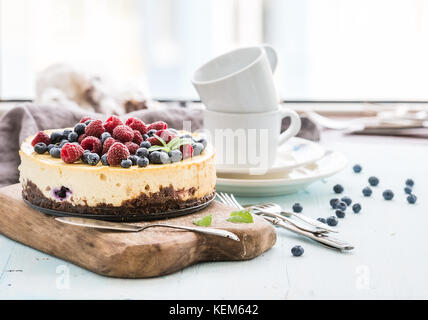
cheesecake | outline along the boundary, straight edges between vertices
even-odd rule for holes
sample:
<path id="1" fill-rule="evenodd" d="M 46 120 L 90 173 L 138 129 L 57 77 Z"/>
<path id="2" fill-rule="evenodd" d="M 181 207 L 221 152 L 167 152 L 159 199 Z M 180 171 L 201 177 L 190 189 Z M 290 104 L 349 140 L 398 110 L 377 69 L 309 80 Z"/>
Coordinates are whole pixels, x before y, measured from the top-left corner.
<path id="1" fill-rule="evenodd" d="M 115 117 L 116 126 L 107 121 L 102 124 L 100 120 L 84 119 L 73 128 L 42 131 L 36 135 L 28 138 L 22 143 L 20 150 L 21 163 L 19 167 L 23 198 L 36 207 L 74 214 L 85 215 L 112 215 L 125 218 L 130 217 L 139 218 L 200 206 L 214 199 L 216 178 L 215 165 L 215 152 L 212 146 L 198 136 L 167 128 L 165 124 L 146 125 L 137 119 L 123 123 Z M 132 126 L 132 121 L 139 123 Z"/>

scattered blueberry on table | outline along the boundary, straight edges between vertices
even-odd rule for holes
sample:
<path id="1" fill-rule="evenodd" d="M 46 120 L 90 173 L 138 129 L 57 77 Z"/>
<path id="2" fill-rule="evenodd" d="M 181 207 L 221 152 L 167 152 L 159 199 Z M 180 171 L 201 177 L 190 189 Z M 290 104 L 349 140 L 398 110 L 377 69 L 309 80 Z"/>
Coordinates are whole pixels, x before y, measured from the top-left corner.
<path id="1" fill-rule="evenodd" d="M 337 226 L 338 222 L 338 220 L 336 216 L 331 216 L 327 218 L 326 221 L 329 226 Z"/>
<path id="2" fill-rule="evenodd" d="M 407 186 L 412 187 L 414 186 L 414 181 L 411 179 L 407 179 L 405 183 Z"/>
<path id="3" fill-rule="evenodd" d="M 337 202 L 338 204 L 340 201 L 338 198 L 334 198 L 330 200 L 330 206 L 334 209 L 336 209 Z"/>
<path id="4" fill-rule="evenodd" d="M 362 208 L 360 204 L 359 203 L 355 203 L 352 207 L 352 209 L 354 213 L 358 213 L 360 212 Z"/>
<path id="5" fill-rule="evenodd" d="M 353 166 L 353 170 L 355 173 L 359 173 L 363 170 L 362 169 L 361 165 L 357 164 Z"/>
<path id="6" fill-rule="evenodd" d="M 379 179 L 377 177 L 373 176 L 371 176 L 368 180 L 368 181 L 371 186 L 377 186 L 379 183 Z"/>
<path id="7" fill-rule="evenodd" d="M 325 224 L 327 223 L 325 218 L 320 217 L 320 218 L 317 219 L 317 221 L 318 221 Z"/>
<path id="8" fill-rule="evenodd" d="M 345 211 L 347 208 L 347 204 L 344 202 L 340 202 L 336 204 L 336 209 L 341 211 Z"/>
<path id="9" fill-rule="evenodd" d="M 404 192 L 407 194 L 411 194 L 412 192 L 412 188 L 407 186 L 404 188 Z"/>
<path id="10" fill-rule="evenodd" d="M 342 210 L 336 210 L 335 212 L 337 217 L 340 218 L 344 218 L 345 216 L 345 212 Z"/>
<path id="11" fill-rule="evenodd" d="M 334 186 L 333 189 L 336 194 L 341 194 L 344 190 L 343 186 L 339 184 L 338 184 Z"/>
<path id="12" fill-rule="evenodd" d="M 372 191 L 370 187 L 365 187 L 362 191 L 363 195 L 366 197 L 370 197 L 372 195 Z"/>
<path id="13" fill-rule="evenodd" d="M 297 213 L 301 213 L 303 210 L 303 208 L 300 203 L 296 203 L 292 206 L 293 212 Z"/>
<path id="14" fill-rule="evenodd" d="M 296 257 L 302 256 L 304 252 L 304 250 L 302 246 L 298 245 L 294 246 L 291 250 L 292 255 Z"/>
<path id="15" fill-rule="evenodd" d="M 390 190 L 388 189 L 384 191 L 383 194 L 382 194 L 385 200 L 392 200 L 394 196 L 394 193 Z"/>
<path id="16" fill-rule="evenodd" d="M 415 204 L 417 200 L 417 197 L 415 195 L 411 194 L 407 197 L 407 200 L 410 205 L 411 204 Z"/>
<path id="17" fill-rule="evenodd" d="M 341 200 L 342 202 L 346 203 L 347 206 L 350 206 L 352 203 L 352 199 L 350 197 L 346 196 L 344 197 L 342 197 Z"/>

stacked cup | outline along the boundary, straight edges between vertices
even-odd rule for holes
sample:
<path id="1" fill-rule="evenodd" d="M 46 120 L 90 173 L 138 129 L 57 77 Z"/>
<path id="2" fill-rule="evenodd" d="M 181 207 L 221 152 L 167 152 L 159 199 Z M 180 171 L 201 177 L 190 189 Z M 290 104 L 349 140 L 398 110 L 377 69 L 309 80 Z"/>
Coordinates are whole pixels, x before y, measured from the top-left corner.
<path id="1" fill-rule="evenodd" d="M 276 52 L 271 46 L 265 46 L 247 47 L 238 49 L 217 57 L 200 67 L 195 73 L 192 81 L 202 101 L 206 108 L 204 112 L 204 127 L 217 152 L 216 160 L 218 168 L 251 168 L 255 174 L 262 174 L 274 164 L 277 154 L 278 147 L 285 143 L 299 132 L 301 124 L 300 119 L 296 112 L 281 106 L 275 86 L 273 76 L 278 61 Z M 286 131 L 281 134 L 281 125 L 284 117 L 291 117 L 290 126 Z"/>

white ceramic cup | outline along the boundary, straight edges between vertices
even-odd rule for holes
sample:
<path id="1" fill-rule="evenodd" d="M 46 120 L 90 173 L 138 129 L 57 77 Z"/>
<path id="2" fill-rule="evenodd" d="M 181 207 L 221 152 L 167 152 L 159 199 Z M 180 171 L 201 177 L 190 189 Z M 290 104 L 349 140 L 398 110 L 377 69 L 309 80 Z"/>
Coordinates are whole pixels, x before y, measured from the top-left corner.
<path id="1" fill-rule="evenodd" d="M 254 113 L 275 111 L 279 103 L 279 98 L 274 83 L 273 76 L 277 63 L 277 55 L 274 49 L 266 44 L 264 46 L 240 48 L 215 58 L 202 66 L 195 72 L 192 81 L 202 101 L 208 110 L 220 112 L 241 113 Z"/>
<path id="2" fill-rule="evenodd" d="M 263 113 L 250 113 L 246 114 L 234 113 L 223 113 L 206 110 L 204 112 L 204 126 L 207 136 L 216 149 L 216 165 L 220 168 L 247 168 L 254 169 L 253 174 L 262 174 L 273 165 L 276 159 L 278 147 L 285 143 L 299 132 L 301 125 L 300 118 L 296 112 L 287 108 L 281 107 L 276 110 Z M 282 121 L 285 117 L 291 117 L 289 129 L 280 134 Z"/>

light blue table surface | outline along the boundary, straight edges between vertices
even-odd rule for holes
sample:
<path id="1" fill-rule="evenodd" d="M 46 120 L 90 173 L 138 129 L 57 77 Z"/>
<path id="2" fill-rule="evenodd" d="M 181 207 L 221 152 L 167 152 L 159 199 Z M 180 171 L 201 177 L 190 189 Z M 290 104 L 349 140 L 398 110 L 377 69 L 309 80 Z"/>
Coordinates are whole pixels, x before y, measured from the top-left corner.
<path id="1" fill-rule="evenodd" d="M 339 221 L 340 237 L 352 242 L 357 248 L 351 253 L 340 253 L 323 247 L 284 230 L 278 230 L 277 245 L 261 256 L 250 261 L 205 263 L 192 266 L 174 274 L 159 278 L 135 280 L 106 278 L 93 273 L 0 236 L 0 299 L 302 299 L 320 299 L 337 298 L 341 299 L 414 298 L 428 298 L 428 248 L 426 238 L 428 234 L 428 144 L 424 141 L 381 138 L 350 138 L 323 140 L 325 147 L 343 151 L 349 158 L 351 164 L 338 175 L 311 185 L 308 189 L 292 195 L 266 198 L 238 198 L 242 203 L 274 201 L 289 209 L 294 202 L 300 202 L 304 208 L 304 214 L 313 217 L 325 217 L 335 214 L 329 207 L 329 199 L 333 197 L 332 186 L 340 182 L 345 188 L 344 195 L 349 195 L 353 200 L 362 204 L 363 210 L 358 216 L 348 210 L 346 218 Z M 414 193 L 419 197 L 416 205 L 408 205 L 403 191 L 405 179 L 409 177 L 415 180 Z M 370 175 L 375 175 L 381 179 L 371 198 L 364 198 L 361 193 Z M 291 257 L 290 248 L 297 244 L 302 245 L 306 251 L 301 258 Z M 388 187 L 396 193 L 393 201 L 384 201 L 381 194 Z M 363 166 L 363 172 L 357 175 L 352 172 L 351 165 L 358 162 Z"/>

